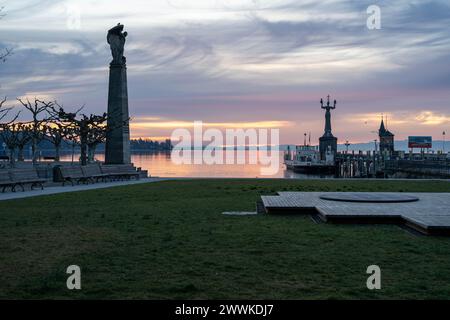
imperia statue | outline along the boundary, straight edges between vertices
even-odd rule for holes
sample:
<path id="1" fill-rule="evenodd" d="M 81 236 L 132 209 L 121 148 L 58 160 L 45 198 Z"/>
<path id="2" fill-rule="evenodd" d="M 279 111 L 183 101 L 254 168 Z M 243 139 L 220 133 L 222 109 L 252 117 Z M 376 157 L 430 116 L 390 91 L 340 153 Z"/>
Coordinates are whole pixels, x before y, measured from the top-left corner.
<path id="1" fill-rule="evenodd" d="M 124 48 L 127 36 L 127 32 L 123 32 L 124 26 L 125 25 L 119 24 L 108 31 L 107 40 L 108 44 L 110 45 L 113 58 L 112 64 L 125 64 L 127 59 L 123 56 L 124 54 Z"/>

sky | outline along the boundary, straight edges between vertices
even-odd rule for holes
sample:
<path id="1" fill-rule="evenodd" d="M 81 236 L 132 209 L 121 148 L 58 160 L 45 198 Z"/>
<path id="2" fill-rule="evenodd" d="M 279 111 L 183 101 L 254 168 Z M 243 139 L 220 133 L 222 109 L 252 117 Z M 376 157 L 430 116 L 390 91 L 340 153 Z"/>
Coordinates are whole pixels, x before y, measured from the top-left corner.
<path id="1" fill-rule="evenodd" d="M 71 111 L 85 104 L 84 113 L 104 113 L 107 107 L 108 69 L 111 56 L 106 39 L 107 30 L 120 22 L 129 33 L 125 50 L 127 60 L 131 136 L 161 139 L 169 137 L 174 129 L 192 126 L 193 121 L 203 121 L 207 127 L 228 128 L 279 128 L 282 144 L 302 144 L 305 131 L 310 132 L 314 143 L 323 132 L 325 115 L 318 102 L 329 94 L 339 102 L 332 115 L 333 131 L 340 141 L 361 142 L 372 141 L 376 136 L 382 114 L 388 117 L 388 127 L 400 141 L 411 135 L 429 135 L 441 140 L 443 131 L 450 131 L 450 2 L 420 0 L 358 1 L 324 0 L 198 0 L 192 1 L 170 0 L 95 0 L 62 1 L 54 0 L 0 0 L 4 15 L 0 21 L 0 48 L 13 48 L 14 54 L 4 63 L 0 63 L 0 96 L 7 96 L 12 106 L 16 97 L 35 97 L 51 101 L 56 100 Z M 366 23 L 369 16 L 366 11 L 371 4 L 381 8 L 381 30 L 368 30 Z"/>

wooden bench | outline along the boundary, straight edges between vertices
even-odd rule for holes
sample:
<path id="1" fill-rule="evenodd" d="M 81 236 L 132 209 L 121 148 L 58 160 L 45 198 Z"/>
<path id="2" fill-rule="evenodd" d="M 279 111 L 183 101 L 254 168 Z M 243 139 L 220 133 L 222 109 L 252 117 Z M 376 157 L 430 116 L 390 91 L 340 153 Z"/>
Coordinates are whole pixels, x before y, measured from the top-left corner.
<path id="1" fill-rule="evenodd" d="M 107 174 L 109 178 L 113 179 L 111 180 L 118 179 L 122 179 L 120 180 L 127 179 L 136 178 L 138 181 L 140 177 L 140 173 L 136 171 L 135 167 L 132 165 L 124 164 L 126 165 L 102 165 L 101 168 L 102 173 Z"/>
<path id="2" fill-rule="evenodd" d="M 96 164 L 92 164 L 90 165 L 82 166 L 82 170 L 85 177 L 85 178 L 94 182 L 94 180 L 99 183 L 99 180 L 105 181 L 109 176 L 108 174 L 102 172 L 100 165 Z"/>
<path id="3" fill-rule="evenodd" d="M 9 170 L 5 169 L 1 169 L 3 170 L 0 170 L 0 187 L 2 187 L 2 193 L 4 193 L 5 192 L 7 187 L 11 187 L 12 190 L 14 186 L 13 180 L 12 182 L 10 175 Z"/>
<path id="4" fill-rule="evenodd" d="M 83 171 L 81 166 L 79 165 L 74 165 L 72 166 L 63 166 L 59 167 L 63 184 L 63 186 L 64 186 L 66 182 L 70 182 L 73 186 L 76 181 L 78 185 L 81 182 L 88 182 L 90 179 L 90 177 L 86 176 Z"/>
<path id="5" fill-rule="evenodd" d="M 22 189 L 22 191 L 25 191 L 25 185 L 30 184 L 32 191 L 36 186 L 40 186 L 41 190 L 45 189 L 44 188 L 43 183 L 46 182 L 46 179 L 39 178 L 36 169 L 11 169 L 9 171 L 11 179 L 13 183 L 12 190 L 14 193 L 16 186 L 20 186 Z"/>

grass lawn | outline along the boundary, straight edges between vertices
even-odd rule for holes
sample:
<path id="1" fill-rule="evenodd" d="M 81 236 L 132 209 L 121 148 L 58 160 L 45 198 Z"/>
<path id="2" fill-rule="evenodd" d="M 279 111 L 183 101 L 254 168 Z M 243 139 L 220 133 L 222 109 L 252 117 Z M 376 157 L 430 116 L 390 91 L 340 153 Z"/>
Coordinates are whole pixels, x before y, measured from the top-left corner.
<path id="1" fill-rule="evenodd" d="M 395 226 L 379 225 L 371 226 L 316 224 L 305 216 L 222 216 L 223 211 L 254 211 L 256 201 L 260 195 L 284 191 L 387 191 L 450 192 L 450 184 L 446 182 L 365 181 L 219 180 L 191 180 L 187 181 L 172 181 L 0 202 L 0 299 L 22 298 L 45 299 L 49 298 L 200 299 L 320 299 L 439 298 L 446 299 L 450 297 L 450 238 L 415 236 Z M 82 291 L 70 291 L 66 289 L 66 267 L 74 263 L 82 268 Z M 366 288 L 366 267 L 373 264 L 380 265 L 382 272 L 382 290 L 374 292 Z"/>

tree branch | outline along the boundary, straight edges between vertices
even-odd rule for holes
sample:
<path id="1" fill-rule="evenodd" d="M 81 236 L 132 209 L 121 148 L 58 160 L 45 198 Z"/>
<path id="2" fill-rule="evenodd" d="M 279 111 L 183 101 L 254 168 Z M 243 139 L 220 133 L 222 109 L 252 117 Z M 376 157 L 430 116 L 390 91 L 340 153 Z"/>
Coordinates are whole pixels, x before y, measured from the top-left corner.
<path id="1" fill-rule="evenodd" d="M 13 52 L 13 50 L 8 48 L 3 49 L 3 52 L 0 53 L 0 61 L 5 62 L 7 57 L 11 55 Z M 2 14 L 4 7 L 0 7 L 0 19 L 4 17 L 5 15 L 6 14 Z"/>

